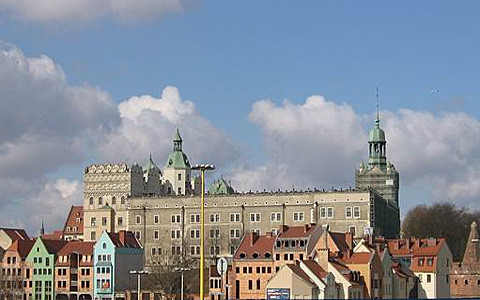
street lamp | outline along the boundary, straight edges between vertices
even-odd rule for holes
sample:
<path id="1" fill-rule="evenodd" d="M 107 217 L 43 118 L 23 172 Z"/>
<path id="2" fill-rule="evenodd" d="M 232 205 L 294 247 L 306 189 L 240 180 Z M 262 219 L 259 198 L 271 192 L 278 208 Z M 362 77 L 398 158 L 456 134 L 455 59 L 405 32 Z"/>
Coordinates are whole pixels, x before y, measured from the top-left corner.
<path id="1" fill-rule="evenodd" d="M 185 267 L 181 267 L 179 268 L 175 268 L 175 271 L 180 271 L 181 273 L 181 299 L 179 300 L 183 300 L 184 298 L 184 271 L 188 271 L 192 269 L 191 268 Z"/>
<path id="2" fill-rule="evenodd" d="M 197 170 L 201 171 L 201 176 L 202 182 L 201 189 L 202 187 L 201 196 L 201 234 L 200 257 L 200 300 L 204 300 L 204 239 L 205 239 L 204 235 L 205 223 L 204 216 L 205 202 L 204 198 L 205 196 L 205 171 L 213 170 L 216 168 L 212 165 L 200 165 L 194 165 L 191 170 Z"/>
<path id="3" fill-rule="evenodd" d="M 137 285 L 138 283 L 137 290 L 137 300 L 142 300 L 141 295 L 141 276 L 149 274 L 149 272 L 145 270 L 141 270 L 137 271 L 135 270 L 133 270 L 128 273 L 132 274 L 137 275 Z"/>

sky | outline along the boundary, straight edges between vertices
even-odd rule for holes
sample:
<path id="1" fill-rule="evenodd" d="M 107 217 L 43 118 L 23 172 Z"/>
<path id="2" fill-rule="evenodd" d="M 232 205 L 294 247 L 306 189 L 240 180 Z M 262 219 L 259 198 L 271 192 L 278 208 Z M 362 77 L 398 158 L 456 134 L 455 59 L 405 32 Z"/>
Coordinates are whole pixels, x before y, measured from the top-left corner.
<path id="1" fill-rule="evenodd" d="M 354 187 L 354 173 L 361 161 L 367 160 L 368 132 L 373 125 L 376 99 L 375 90 L 379 87 L 381 126 L 386 132 L 388 144 L 387 156 L 400 173 L 400 204 L 402 216 L 415 205 L 446 201 L 474 209 L 479 208 L 480 180 L 480 55 L 478 1 L 301 1 L 106 0 L 42 0 L 0 0 L 0 202 L 0 226 L 20 226 L 35 235 L 43 219 L 47 231 L 61 228 L 70 206 L 82 204 L 82 171 L 88 164 L 125 162 L 144 164 L 150 153 L 161 168 L 171 150 L 174 130 L 178 125 L 184 140 L 184 149 L 192 163 L 213 163 L 218 167 L 208 180 L 225 176 L 236 190 L 323 189 Z"/>

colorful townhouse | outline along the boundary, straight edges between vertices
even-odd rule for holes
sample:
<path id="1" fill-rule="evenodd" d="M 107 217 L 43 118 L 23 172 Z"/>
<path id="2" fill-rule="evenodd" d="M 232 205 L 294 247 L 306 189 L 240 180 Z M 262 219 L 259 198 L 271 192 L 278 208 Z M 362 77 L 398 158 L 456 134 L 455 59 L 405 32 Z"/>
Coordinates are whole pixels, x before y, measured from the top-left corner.
<path id="1" fill-rule="evenodd" d="M 136 271 L 143 270 L 144 266 L 144 250 L 133 233 L 121 230 L 117 233 L 109 233 L 104 230 L 94 246 L 94 267 L 93 271 L 94 277 L 94 299 L 116 299 L 125 297 L 124 291 L 127 289 L 134 289 L 136 286 L 136 276 L 131 275 L 129 271 Z"/>
<path id="2" fill-rule="evenodd" d="M 93 260 L 93 254 L 94 242 L 70 241 L 61 248 L 57 255 L 55 266 L 55 275 L 56 299 L 59 300 L 65 299 L 66 300 L 91 300 L 93 297 Z"/>
<path id="3" fill-rule="evenodd" d="M 26 263 L 26 259 L 35 241 L 28 239 L 17 239 L 6 250 L 2 262 L 2 280 L 0 283 L 0 290 L 7 292 L 3 295 L 9 299 L 18 300 L 26 300 L 31 298 L 32 279 L 30 269 Z"/>
<path id="4" fill-rule="evenodd" d="M 418 297 L 431 299 L 436 298 L 450 298 L 450 269 L 452 265 L 452 255 L 444 238 L 407 238 L 403 239 L 389 240 L 387 245 L 392 256 L 404 262 L 414 273 L 418 278 L 419 283 L 418 288 Z"/>
<path id="5" fill-rule="evenodd" d="M 31 267 L 32 285 L 33 300 L 51 300 L 55 299 L 55 263 L 58 252 L 64 247 L 67 242 L 59 240 L 50 240 L 39 237 L 35 241 L 26 259 L 27 264 Z"/>

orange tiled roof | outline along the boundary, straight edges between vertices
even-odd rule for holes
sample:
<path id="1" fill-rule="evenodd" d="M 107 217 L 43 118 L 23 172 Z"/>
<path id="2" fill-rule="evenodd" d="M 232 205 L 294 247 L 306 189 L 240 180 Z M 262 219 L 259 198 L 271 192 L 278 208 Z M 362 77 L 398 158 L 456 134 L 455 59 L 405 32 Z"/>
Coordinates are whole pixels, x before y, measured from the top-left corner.
<path id="1" fill-rule="evenodd" d="M 60 230 L 56 230 L 49 234 L 45 234 L 41 236 L 43 240 L 61 240 L 63 235 L 63 231 Z"/>
<path id="2" fill-rule="evenodd" d="M 0 228 L 0 231 L 4 231 L 12 240 L 26 240 L 30 238 L 24 229 L 10 228 Z"/>
<path id="3" fill-rule="evenodd" d="M 388 245 L 390 253 L 394 256 L 436 256 L 445 244 L 445 238 L 438 238 L 434 239 L 428 238 L 407 238 L 405 239 L 389 240 Z"/>
<path id="4" fill-rule="evenodd" d="M 373 258 L 375 253 L 373 252 L 369 253 L 367 252 L 363 252 L 361 253 L 352 253 L 349 258 L 345 256 L 341 259 L 347 264 L 367 264 L 371 262 Z"/>
<path id="5" fill-rule="evenodd" d="M 272 258 L 273 256 L 272 251 L 275 240 L 275 236 L 269 234 L 265 235 L 259 235 L 255 233 L 250 233 L 245 235 L 240 244 L 236 252 L 235 251 L 234 259 L 254 259 L 253 255 L 256 253 L 258 254 L 260 259 L 265 259 L 265 253 L 269 253 Z M 239 257 L 244 255 L 246 257 Z"/>
<path id="6" fill-rule="evenodd" d="M 83 234 L 84 221 L 83 214 L 84 216 L 83 210 L 83 206 L 72 206 L 63 229 L 63 234 Z M 76 230 L 73 229 L 76 228 Z"/>
<path id="7" fill-rule="evenodd" d="M 58 253 L 59 257 L 61 255 L 68 255 L 74 253 L 76 253 L 82 255 L 93 255 L 93 248 L 95 244 L 95 242 L 73 241 L 69 241 L 71 242 L 68 242 L 62 247 Z"/>

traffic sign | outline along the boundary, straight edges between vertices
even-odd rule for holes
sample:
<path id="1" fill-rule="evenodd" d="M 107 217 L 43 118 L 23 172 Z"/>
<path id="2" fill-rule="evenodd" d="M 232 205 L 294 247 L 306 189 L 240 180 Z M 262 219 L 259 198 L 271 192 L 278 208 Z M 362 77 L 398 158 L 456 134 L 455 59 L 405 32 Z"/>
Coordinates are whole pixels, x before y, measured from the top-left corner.
<path id="1" fill-rule="evenodd" d="M 226 259 L 222 257 L 217 262 L 217 272 L 222 276 L 224 276 L 226 274 L 228 266 L 228 263 Z"/>

